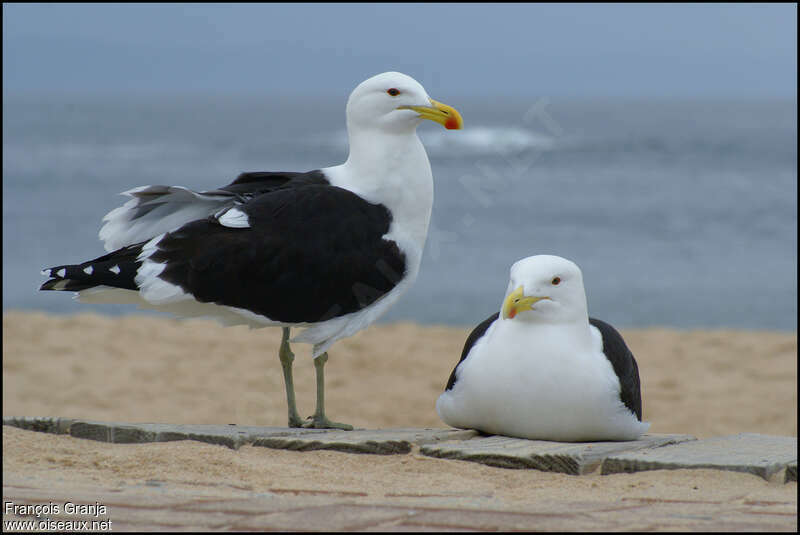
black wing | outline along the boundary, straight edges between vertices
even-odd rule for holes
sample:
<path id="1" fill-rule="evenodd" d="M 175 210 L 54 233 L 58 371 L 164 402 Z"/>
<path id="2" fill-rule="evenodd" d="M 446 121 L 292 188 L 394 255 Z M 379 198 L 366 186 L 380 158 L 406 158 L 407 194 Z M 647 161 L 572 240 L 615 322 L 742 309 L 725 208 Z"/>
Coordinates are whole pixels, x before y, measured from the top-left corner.
<path id="1" fill-rule="evenodd" d="M 308 172 L 243 172 L 229 185 L 217 189 L 197 192 L 181 187 L 153 185 L 136 188 L 127 193 L 133 200 L 132 206 L 121 207 L 109 214 L 117 227 L 114 234 L 121 233 L 126 236 L 104 236 L 101 229 L 101 240 L 115 243 L 130 241 L 123 246 L 119 245 L 109 254 L 80 264 L 56 266 L 45 271 L 53 278 L 42 285 L 42 290 L 57 290 L 78 291 L 100 285 L 106 285 L 135 290 L 134 277 L 139 266 L 135 261 L 141 249 L 141 243 L 157 235 L 195 220 L 203 220 L 210 216 L 246 202 L 259 195 L 284 188 L 298 187 L 312 184 L 325 185 L 330 184 L 319 169 Z M 131 233 L 129 227 L 137 225 L 140 229 Z M 176 212 L 186 212 L 176 219 Z M 186 210 L 188 205 L 196 208 Z M 185 221 L 176 224 L 181 218 Z"/>
<path id="2" fill-rule="evenodd" d="M 108 254 L 80 264 L 55 266 L 44 271 L 45 274 L 51 278 L 41 285 L 40 290 L 80 291 L 98 286 L 107 286 L 133 290 L 138 290 L 135 281 L 137 270 L 141 263 L 136 260 L 141 251 L 141 244 L 124 247 Z"/>
<path id="3" fill-rule="evenodd" d="M 231 191 L 237 186 L 248 187 L 252 197 L 255 183 L 272 189 L 269 193 L 257 195 L 237 207 L 247 215 L 249 226 L 244 228 L 228 228 L 213 217 L 189 223 L 161 238 L 150 260 L 167 265 L 158 277 L 180 287 L 200 301 L 246 309 L 274 320 L 288 323 L 321 321 L 362 309 L 390 291 L 406 273 L 405 256 L 395 242 L 383 239 L 393 219 L 385 206 L 367 202 L 353 193 L 312 177 L 305 183 L 297 184 L 295 177 L 276 185 L 276 178 L 266 173 L 250 173 L 225 188 Z"/>
<path id="4" fill-rule="evenodd" d="M 636 361 L 632 353 L 628 348 L 619 332 L 609 324 L 595 318 L 590 317 L 589 322 L 599 330 L 602 336 L 603 344 L 603 351 L 610 362 L 619 379 L 621 388 L 620 397 L 625 406 L 641 421 L 642 415 L 642 406 L 639 373 Z"/>
<path id="5" fill-rule="evenodd" d="M 478 339 L 482 337 L 494 321 L 498 319 L 499 315 L 498 311 L 479 324 L 471 333 L 467 339 L 464 346 L 461 357 L 451 373 L 446 386 L 445 390 L 451 390 L 456 382 L 456 370 L 460 364 L 467 356 Z"/>

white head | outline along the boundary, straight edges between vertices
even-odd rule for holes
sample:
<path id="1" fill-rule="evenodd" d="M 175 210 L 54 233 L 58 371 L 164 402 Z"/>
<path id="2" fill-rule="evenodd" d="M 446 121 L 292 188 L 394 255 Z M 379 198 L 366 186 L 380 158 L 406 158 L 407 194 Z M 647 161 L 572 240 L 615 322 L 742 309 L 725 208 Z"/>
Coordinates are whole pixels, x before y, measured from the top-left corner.
<path id="1" fill-rule="evenodd" d="M 404 74 L 396 72 L 386 72 L 367 79 L 355 88 L 349 97 L 346 110 L 348 129 L 371 130 L 378 129 L 393 133 L 411 132 L 421 123 L 422 119 L 429 119 L 439 123 L 449 129 L 459 129 L 463 126 L 461 116 L 454 108 L 432 100 L 422 86 L 414 79 Z"/>
<path id="2" fill-rule="evenodd" d="M 513 264 L 510 269 L 510 280 L 500 314 L 504 320 L 527 322 L 560 323 L 579 321 L 588 321 L 588 311 L 581 271 L 575 263 L 561 257 L 548 255 L 538 255 L 522 259 Z"/>

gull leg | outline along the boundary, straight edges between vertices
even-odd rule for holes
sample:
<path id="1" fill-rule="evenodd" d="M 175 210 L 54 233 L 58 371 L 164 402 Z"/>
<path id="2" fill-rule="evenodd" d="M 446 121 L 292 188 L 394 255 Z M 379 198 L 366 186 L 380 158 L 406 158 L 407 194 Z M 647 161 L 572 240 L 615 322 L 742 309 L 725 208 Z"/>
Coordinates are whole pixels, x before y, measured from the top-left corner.
<path id="1" fill-rule="evenodd" d="M 303 422 L 298 413 L 296 405 L 293 381 L 292 367 L 295 356 L 291 350 L 289 343 L 290 328 L 284 327 L 279 353 L 279 357 L 282 365 L 288 408 L 288 427 L 301 427 Z"/>
<path id="2" fill-rule="evenodd" d="M 317 392 L 317 403 L 315 412 L 310 421 L 303 424 L 303 427 L 316 428 L 332 428 L 346 430 L 352 430 L 353 426 L 346 424 L 331 421 L 326 417 L 324 407 L 324 366 L 328 359 L 327 351 L 314 359 L 314 364 L 316 372 Z"/>

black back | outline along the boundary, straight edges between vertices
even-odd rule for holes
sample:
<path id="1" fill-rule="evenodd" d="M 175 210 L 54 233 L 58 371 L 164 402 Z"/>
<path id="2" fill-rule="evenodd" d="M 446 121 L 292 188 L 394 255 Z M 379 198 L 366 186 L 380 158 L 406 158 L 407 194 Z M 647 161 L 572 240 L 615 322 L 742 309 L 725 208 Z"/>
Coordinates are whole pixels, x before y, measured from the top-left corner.
<path id="1" fill-rule="evenodd" d="M 311 184 L 328 185 L 329 183 L 322 172 L 318 170 L 307 172 L 243 172 L 230 184 L 218 189 L 234 193 L 249 198 L 268 192 L 287 187 L 294 187 Z"/>
<path id="2" fill-rule="evenodd" d="M 214 218 L 192 222 L 169 234 L 158 243 L 158 250 L 151 257 L 152 261 L 168 263 L 160 278 L 179 286 L 199 300 L 246 309 L 281 322 L 317 322 L 360 310 L 387 293 L 400 281 L 406 271 L 405 256 L 394 242 L 382 239 L 391 224 L 391 214 L 384 206 L 369 203 L 349 191 L 328 185 L 310 184 L 278 189 L 238 207 L 248 215 L 250 228 L 231 228 L 223 226 Z"/>

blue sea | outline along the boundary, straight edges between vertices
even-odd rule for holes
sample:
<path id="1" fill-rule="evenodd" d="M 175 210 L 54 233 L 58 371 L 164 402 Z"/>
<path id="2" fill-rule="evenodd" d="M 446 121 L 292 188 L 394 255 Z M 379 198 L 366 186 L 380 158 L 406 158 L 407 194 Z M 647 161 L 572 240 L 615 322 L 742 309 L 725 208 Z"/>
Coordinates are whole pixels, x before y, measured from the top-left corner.
<path id="1" fill-rule="evenodd" d="M 532 254 L 556 254 L 574 260 L 583 271 L 590 314 L 620 327 L 667 326 L 682 328 L 721 327 L 796 331 L 797 323 L 797 100 L 562 99 L 557 97 L 505 98 L 454 98 L 437 95 L 463 113 L 464 131 L 447 131 L 430 122 L 418 129 L 430 156 L 435 182 L 435 201 L 430 232 L 417 283 L 380 321 L 410 320 L 425 324 L 474 325 L 499 308 L 512 262 Z M 61 314 L 91 311 L 109 314 L 153 314 L 128 305 L 84 305 L 71 300 L 71 294 L 39 291 L 41 268 L 87 260 L 105 253 L 97 235 L 103 215 L 126 200 L 117 193 L 143 184 L 181 185 L 202 191 L 229 183 L 239 172 L 259 170 L 308 170 L 340 163 L 348 156 L 343 114 L 346 97 L 324 98 L 213 96 L 85 96 L 3 95 L 3 309 L 38 310 Z"/>

